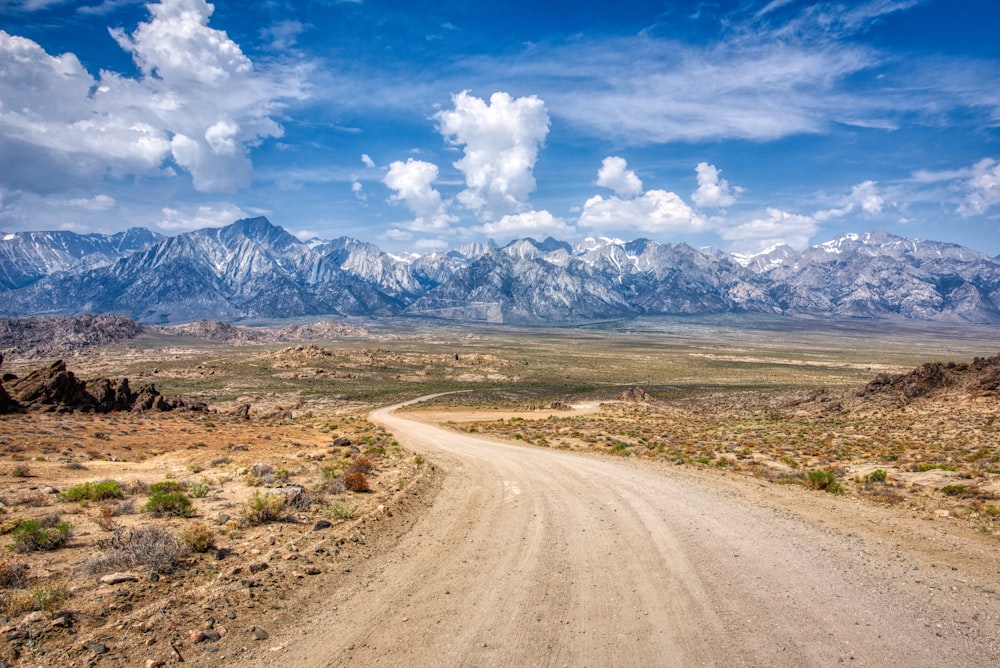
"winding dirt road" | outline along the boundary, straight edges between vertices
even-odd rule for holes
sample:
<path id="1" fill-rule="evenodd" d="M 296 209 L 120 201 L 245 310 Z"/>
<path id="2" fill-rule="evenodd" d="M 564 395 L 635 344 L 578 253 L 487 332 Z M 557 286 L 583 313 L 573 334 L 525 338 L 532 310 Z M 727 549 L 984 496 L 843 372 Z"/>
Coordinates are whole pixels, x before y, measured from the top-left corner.
<path id="1" fill-rule="evenodd" d="M 446 483 L 433 504 L 391 552 L 370 561 L 349 585 L 304 617 L 299 632 L 280 651 L 258 657 L 261 664 L 292 666 L 769 666 L 990 666 L 1000 664 L 1000 601 L 996 562 L 945 529 L 921 525 L 857 502 L 816 492 L 695 475 L 676 468 L 656 470 L 626 462 L 507 444 L 448 431 L 395 414 L 391 407 L 374 412 L 373 420 L 393 432 L 405 447 L 424 453 L 447 471 Z"/>

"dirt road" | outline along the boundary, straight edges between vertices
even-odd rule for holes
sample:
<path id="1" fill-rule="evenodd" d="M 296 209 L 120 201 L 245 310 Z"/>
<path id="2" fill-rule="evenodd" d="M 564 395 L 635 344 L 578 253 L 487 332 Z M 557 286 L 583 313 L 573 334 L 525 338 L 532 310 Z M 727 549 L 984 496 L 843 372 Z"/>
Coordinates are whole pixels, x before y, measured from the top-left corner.
<path id="1" fill-rule="evenodd" d="M 694 475 L 676 467 L 659 471 L 620 461 L 506 444 L 447 431 L 393 414 L 393 407 L 374 412 L 373 419 L 393 432 L 404 446 L 425 453 L 448 473 L 443 491 L 392 552 L 369 562 L 348 587 L 304 612 L 300 628 L 275 651 L 256 655 L 260 664 L 292 666 L 823 666 L 987 666 L 1000 664 L 1000 570 L 986 543 L 968 542 L 948 527 L 818 492 Z"/>

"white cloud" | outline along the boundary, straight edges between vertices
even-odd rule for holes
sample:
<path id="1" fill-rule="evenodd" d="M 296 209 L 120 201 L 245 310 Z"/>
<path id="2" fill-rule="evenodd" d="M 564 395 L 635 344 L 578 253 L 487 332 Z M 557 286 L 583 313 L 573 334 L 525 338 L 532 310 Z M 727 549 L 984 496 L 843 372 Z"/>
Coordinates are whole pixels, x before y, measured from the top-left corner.
<path id="1" fill-rule="evenodd" d="M 717 230 L 720 236 L 738 250 L 749 252 L 760 251 L 777 244 L 784 243 L 795 248 L 804 248 L 818 229 L 818 222 L 814 217 L 791 213 L 775 208 L 766 208 L 767 217 L 754 219 L 748 222 Z"/>
<path id="2" fill-rule="evenodd" d="M 500 220 L 486 223 L 479 228 L 482 233 L 492 238 L 504 240 L 529 236 L 540 238 L 548 236 L 564 237 L 568 235 L 575 234 L 576 230 L 560 218 L 554 216 L 546 210 L 534 211 L 505 215 Z"/>
<path id="3" fill-rule="evenodd" d="M 274 51 L 285 51 L 295 46 L 299 35 L 303 33 L 306 29 L 305 24 L 294 20 L 285 20 L 268 27 L 260 30 L 260 35 L 266 39 L 271 41 L 269 48 Z"/>
<path id="4" fill-rule="evenodd" d="M 394 241 L 410 241 L 413 237 L 413 233 L 409 231 L 396 228 L 391 228 L 382 233 L 382 238 Z"/>
<path id="5" fill-rule="evenodd" d="M 162 209 L 162 217 L 154 224 L 159 228 L 168 232 L 175 233 L 211 227 L 220 227 L 228 225 L 239 219 L 248 217 L 247 212 L 235 205 L 227 203 L 215 205 L 204 205 L 186 210 L 168 207 Z"/>
<path id="6" fill-rule="evenodd" d="M 1000 205 L 1000 162 L 991 158 L 987 158 L 978 162 L 972 167 L 970 175 L 963 185 L 967 192 L 964 202 L 958 207 L 958 213 L 966 216 L 986 213 L 993 206 Z"/>
<path id="7" fill-rule="evenodd" d="M 105 194 L 99 194 L 89 198 L 77 198 L 55 202 L 56 203 L 63 206 L 81 209 L 96 212 L 109 210 L 115 207 L 117 201 L 112 197 Z"/>
<path id="8" fill-rule="evenodd" d="M 701 161 L 695 169 L 697 175 L 698 187 L 691 197 L 693 202 L 700 207 L 709 207 L 722 208 L 730 206 L 736 202 L 736 197 L 745 190 L 741 187 L 731 187 L 728 181 L 720 177 L 720 171 L 715 166 Z"/>
<path id="9" fill-rule="evenodd" d="M 585 202 L 578 224 L 582 227 L 590 228 L 604 233 L 617 232 L 638 232 L 656 234 L 667 234 L 695 232 L 704 228 L 707 222 L 699 215 L 676 193 L 656 189 L 645 192 L 641 197 L 630 199 L 623 199 L 613 196 L 606 199 L 597 194 Z"/>
<path id="10" fill-rule="evenodd" d="M 602 161 L 602 165 L 598 173 L 596 185 L 612 189 L 618 197 L 627 198 L 636 197 L 642 193 L 643 187 L 642 182 L 635 173 L 627 168 L 627 161 L 623 158 L 615 156 L 608 156 Z"/>
<path id="11" fill-rule="evenodd" d="M 549 117 L 543 101 L 534 96 L 513 99 L 505 92 L 494 93 L 488 103 L 464 91 L 452 97 L 453 109 L 439 112 L 435 117 L 439 124 L 439 131 L 449 144 L 462 147 L 465 155 L 453 165 L 465 176 L 466 189 L 457 196 L 458 201 L 487 221 L 509 214 L 528 210 L 528 198 L 536 184 L 533 173 L 539 150 L 549 130 Z"/>
<path id="12" fill-rule="evenodd" d="M 361 154 L 361 160 L 364 165 L 369 168 L 375 168 L 376 164 L 368 154 Z"/>
<path id="13" fill-rule="evenodd" d="M 201 0 L 166 0 L 147 6 L 152 16 L 130 35 L 119 29 L 110 30 L 119 45 L 131 55 L 142 75 L 135 79 L 105 70 L 95 79 L 72 53 L 52 57 L 33 41 L 0 31 L 0 99 L 0 186 L 44 193 L 97 182 L 106 175 L 171 175 L 168 157 L 190 172 L 196 188 L 203 191 L 230 191 L 248 185 L 253 174 L 248 151 L 264 139 L 282 135 L 281 127 L 270 117 L 281 108 L 280 99 L 304 97 L 303 70 L 290 67 L 261 74 L 225 32 L 207 26 L 214 7 Z"/>
<path id="14" fill-rule="evenodd" d="M 851 204 L 858 206 L 866 213 L 876 215 L 881 213 L 885 203 L 883 198 L 877 193 L 877 183 L 871 180 L 867 180 L 853 187 L 850 198 Z"/>
<path id="15" fill-rule="evenodd" d="M 838 207 L 815 212 L 812 217 L 821 222 L 846 216 L 860 209 L 864 213 L 870 215 L 880 215 L 885 207 L 885 199 L 879 194 L 877 182 L 868 180 L 852 187 L 850 195 L 843 199 Z"/>
<path id="16" fill-rule="evenodd" d="M 429 162 L 408 158 L 406 162 L 398 161 L 392 162 L 384 179 L 385 185 L 395 191 L 389 200 L 403 202 L 417 218 L 405 227 L 415 231 L 439 231 L 447 229 L 455 219 L 447 213 L 446 206 L 440 194 L 432 185 L 437 180 L 439 171 L 437 166 Z"/>
<path id="17" fill-rule="evenodd" d="M 364 191 L 363 184 L 358 181 L 352 181 L 351 188 L 352 192 L 357 200 L 364 203 L 367 203 L 367 195 Z"/>

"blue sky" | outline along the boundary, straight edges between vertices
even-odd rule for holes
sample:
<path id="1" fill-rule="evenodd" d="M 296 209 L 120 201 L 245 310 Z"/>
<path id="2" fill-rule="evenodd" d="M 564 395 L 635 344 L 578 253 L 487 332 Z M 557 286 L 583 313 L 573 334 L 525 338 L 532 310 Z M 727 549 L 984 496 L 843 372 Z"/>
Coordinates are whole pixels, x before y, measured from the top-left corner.
<path id="1" fill-rule="evenodd" d="M 242 2 L 95 0 L 0 0 L 0 231 L 67 229 L 82 232 L 112 232 L 138 225 L 171 234 L 261 214 L 304 238 L 354 236 L 393 251 L 426 251 L 492 238 L 502 243 L 523 236 L 650 238 L 751 253 L 782 241 L 800 249 L 844 232 L 883 229 L 905 236 L 956 242 L 997 256 L 1000 245 L 1000 2 L 978 0 L 726 1 L 496 2 L 337 0 Z"/>

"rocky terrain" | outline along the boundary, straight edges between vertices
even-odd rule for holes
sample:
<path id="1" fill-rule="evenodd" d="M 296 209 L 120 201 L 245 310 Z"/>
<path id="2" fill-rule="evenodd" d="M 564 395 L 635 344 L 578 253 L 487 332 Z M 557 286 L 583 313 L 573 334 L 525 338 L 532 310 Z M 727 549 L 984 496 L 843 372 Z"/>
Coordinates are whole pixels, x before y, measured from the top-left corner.
<path id="1" fill-rule="evenodd" d="M 371 244 L 348 238 L 303 242 L 264 218 L 240 220 L 224 228 L 199 230 L 156 241 L 97 266 L 60 265 L 0 288 L 0 313 L 21 316 L 35 314 L 121 313 L 145 324 L 182 323 L 200 319 L 282 318 L 328 315 L 379 317 L 406 315 L 465 321 L 516 323 L 576 322 L 661 314 L 688 315 L 747 313 L 920 320 L 1000 324 L 1000 261 L 971 249 L 947 243 L 902 238 L 883 232 L 843 235 L 800 252 L 784 246 L 751 257 L 650 240 L 589 239 L 573 244 L 557 240 L 518 239 L 504 246 L 471 245 L 441 253 L 392 255 Z M 0 254 L 0 269 L 11 275 L 47 250 L 42 236 L 28 249 L 14 244 Z"/>
<path id="2" fill-rule="evenodd" d="M 348 337 L 364 337 L 368 333 L 362 328 L 327 320 L 301 324 L 260 327 L 238 326 L 218 321 L 203 320 L 181 325 L 165 326 L 144 326 L 127 317 L 115 314 L 93 315 L 86 314 L 74 317 L 45 316 L 25 318 L 0 317 L 0 353 L 20 359 L 40 359 L 53 356 L 65 356 L 83 353 L 92 348 L 131 341 L 145 332 L 168 337 L 183 337 L 233 346 L 316 340 L 333 340 Z"/>

